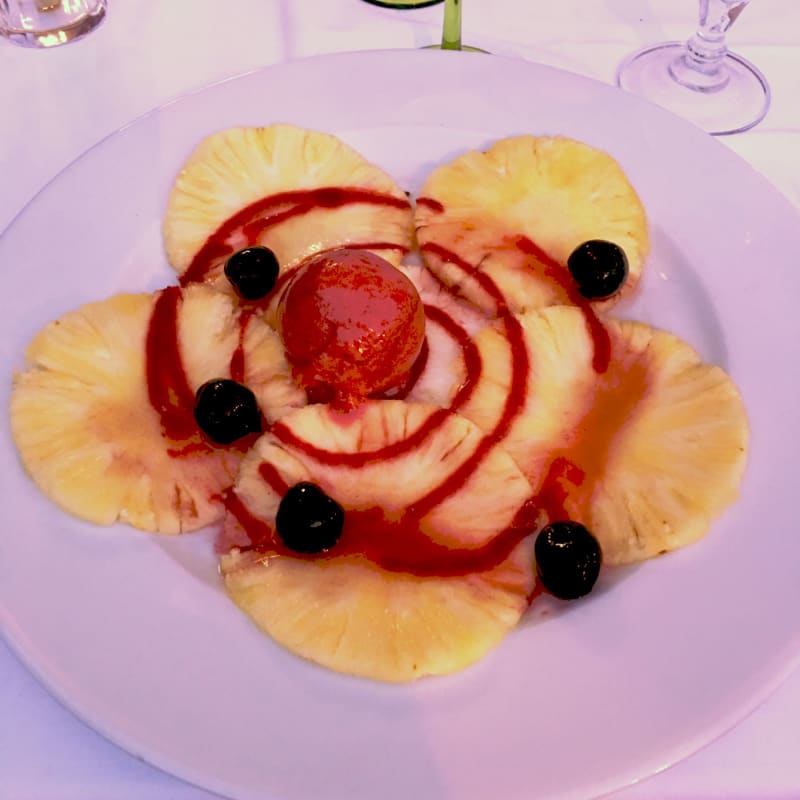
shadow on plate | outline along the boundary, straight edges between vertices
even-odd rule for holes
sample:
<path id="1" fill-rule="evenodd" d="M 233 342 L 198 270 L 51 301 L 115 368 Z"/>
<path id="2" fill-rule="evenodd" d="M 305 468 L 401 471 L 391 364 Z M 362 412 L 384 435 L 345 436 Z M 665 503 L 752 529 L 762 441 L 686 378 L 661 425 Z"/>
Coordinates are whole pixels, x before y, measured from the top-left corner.
<path id="1" fill-rule="evenodd" d="M 154 537 L 155 544 L 183 569 L 202 583 L 212 587 L 222 594 L 223 590 L 218 568 L 218 555 L 215 550 L 215 543 L 218 532 L 218 526 L 214 525 L 189 533 L 178 536 L 162 536 Z"/>
<path id="2" fill-rule="evenodd" d="M 618 567 L 603 568 L 596 584 L 591 593 L 585 597 L 571 601 L 561 600 L 547 593 L 537 596 L 530 607 L 519 622 L 517 627 L 522 629 L 536 626 L 554 619 L 580 611 L 587 603 L 591 603 L 599 597 L 616 592 L 621 585 L 635 572 L 647 563 L 646 562 Z"/>

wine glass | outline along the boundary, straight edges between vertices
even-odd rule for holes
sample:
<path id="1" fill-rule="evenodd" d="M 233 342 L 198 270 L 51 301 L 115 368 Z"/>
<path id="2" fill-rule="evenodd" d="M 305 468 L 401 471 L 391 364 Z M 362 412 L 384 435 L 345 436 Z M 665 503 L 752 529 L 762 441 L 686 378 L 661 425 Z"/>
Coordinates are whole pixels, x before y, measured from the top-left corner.
<path id="1" fill-rule="evenodd" d="M 409 9 L 420 8 L 437 4 L 444 0 L 364 0 L 367 2 L 382 7 L 400 9 Z"/>
<path id="2" fill-rule="evenodd" d="M 720 135 L 742 132 L 754 126 L 765 117 L 772 97 L 766 78 L 755 66 L 740 56 L 728 51 L 725 42 L 726 33 L 747 5 L 750 0 L 699 0 L 699 26 L 687 43 L 669 42 L 652 45 L 627 57 L 617 69 L 617 84 L 622 88 L 644 97 L 690 120 L 711 134 Z"/>
<path id="3" fill-rule="evenodd" d="M 443 27 L 441 43 L 427 46 L 427 49 L 458 50 L 473 52 L 486 53 L 487 51 L 475 47 L 463 45 L 461 40 L 462 32 L 461 5 L 461 0 L 445 0 Z"/>

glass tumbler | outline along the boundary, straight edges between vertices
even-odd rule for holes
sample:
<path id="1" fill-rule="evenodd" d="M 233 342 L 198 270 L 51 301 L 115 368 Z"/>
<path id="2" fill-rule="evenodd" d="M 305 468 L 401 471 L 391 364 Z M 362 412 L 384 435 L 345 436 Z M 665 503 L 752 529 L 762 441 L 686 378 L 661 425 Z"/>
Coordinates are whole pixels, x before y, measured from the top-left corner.
<path id="1" fill-rule="evenodd" d="M 16 44 L 32 47 L 52 47 L 68 43 L 85 35 L 96 28 L 104 18 L 106 11 L 106 0 L 0 0 L 0 35 Z"/>

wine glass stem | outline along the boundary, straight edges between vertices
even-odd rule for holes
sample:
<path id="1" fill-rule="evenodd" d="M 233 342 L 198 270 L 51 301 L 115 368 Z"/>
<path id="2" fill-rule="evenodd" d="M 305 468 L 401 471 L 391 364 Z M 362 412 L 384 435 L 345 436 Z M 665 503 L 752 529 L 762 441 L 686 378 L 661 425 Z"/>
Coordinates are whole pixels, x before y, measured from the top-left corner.
<path id="1" fill-rule="evenodd" d="M 462 50 L 461 37 L 462 28 L 461 17 L 461 0 L 445 0 L 444 17 L 441 49 Z"/>
<path id="2" fill-rule="evenodd" d="M 750 0 L 700 0 L 699 19 L 699 26 L 687 43 L 686 65 L 691 68 L 708 76 L 719 74 L 721 63 L 727 53 L 725 38 L 728 30 Z"/>

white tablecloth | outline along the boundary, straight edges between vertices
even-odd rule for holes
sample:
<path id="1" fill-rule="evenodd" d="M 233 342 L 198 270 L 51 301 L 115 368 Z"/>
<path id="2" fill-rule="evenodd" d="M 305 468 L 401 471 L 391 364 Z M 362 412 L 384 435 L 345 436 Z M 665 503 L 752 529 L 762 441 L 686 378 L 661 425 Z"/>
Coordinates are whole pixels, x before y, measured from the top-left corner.
<path id="1" fill-rule="evenodd" d="M 324 52 L 421 46 L 438 40 L 442 6 L 404 12 L 382 9 L 357 0 L 239 0 L 235 3 L 194 0 L 145 1 L 109 0 L 108 19 L 84 41 L 44 52 L 19 48 L 0 41 L 0 232 L 51 177 L 98 140 L 158 104 L 209 82 L 283 60 Z M 0 643 L 0 800 L 208 800 L 212 795 L 164 774 L 130 756 L 84 726 L 45 692 L 4 644 Z M 601 3 L 573 0 L 536 4 L 527 0 L 469 0 L 464 9 L 464 40 L 496 53 L 539 61 L 611 82 L 618 62 L 629 52 L 651 42 L 686 38 L 695 20 L 696 0 L 611 0 Z M 715 743 L 661 774 L 614 795 L 622 800 L 641 798 L 758 798 L 766 800 L 800 797 L 800 674 L 796 672 L 762 707 Z M 723 140 L 800 206 L 800 4 L 797 0 L 757 0 L 746 11 L 731 33 L 730 46 L 760 66 L 773 88 L 773 105 L 765 121 L 756 130 Z"/>

